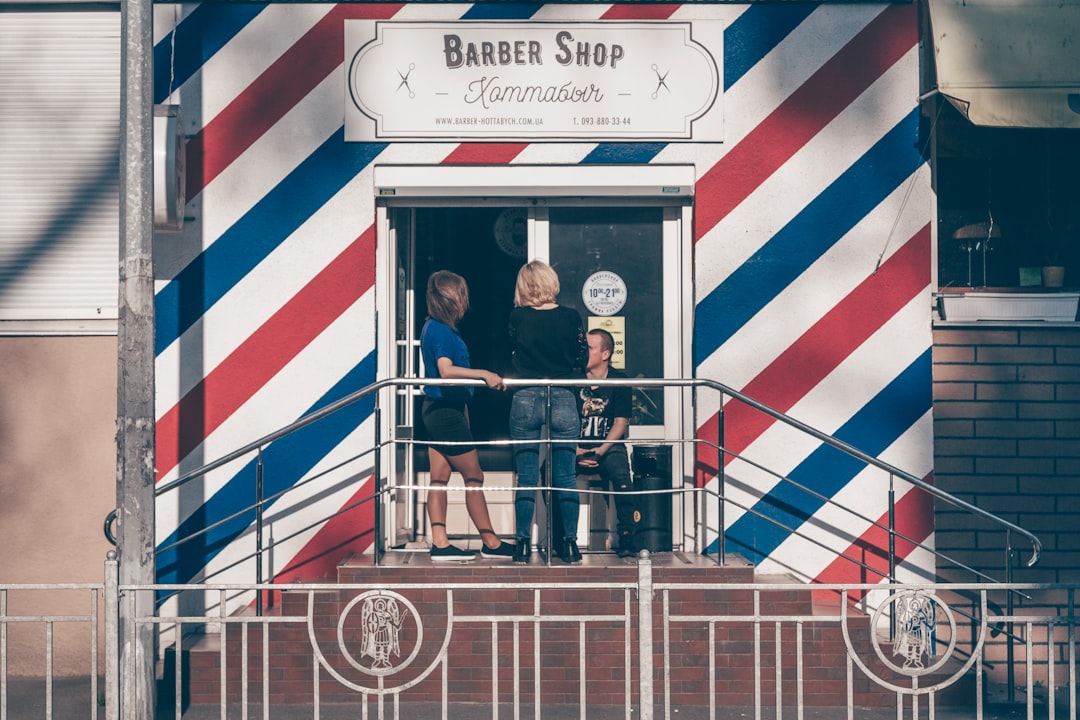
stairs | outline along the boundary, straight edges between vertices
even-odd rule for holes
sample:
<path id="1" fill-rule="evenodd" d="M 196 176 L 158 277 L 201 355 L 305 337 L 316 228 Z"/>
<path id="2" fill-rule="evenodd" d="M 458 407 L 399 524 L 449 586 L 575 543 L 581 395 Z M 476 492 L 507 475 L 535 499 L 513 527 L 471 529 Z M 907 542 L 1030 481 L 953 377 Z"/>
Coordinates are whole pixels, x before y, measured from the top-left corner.
<path id="1" fill-rule="evenodd" d="M 337 582 L 368 586 L 361 589 L 308 591 L 303 585 L 283 586 L 279 603 L 258 619 L 250 609 L 229 619 L 224 635 L 206 635 L 185 641 L 181 652 L 183 705 L 219 704 L 223 658 L 226 703 L 239 703 L 244 687 L 246 645 L 246 688 L 250 704 L 295 705 L 314 704 L 317 681 L 320 703 L 356 703 L 359 690 L 407 686 L 400 702 L 440 703 L 445 681 L 449 703 L 534 702 L 551 705 L 623 706 L 628 696 L 637 704 L 639 682 L 637 562 L 605 553 L 586 554 L 582 565 L 544 564 L 517 565 L 479 560 L 458 564 L 433 564 L 424 552 L 395 552 L 376 567 L 371 556 L 351 556 L 337 567 Z M 737 557 L 720 567 L 713 559 L 679 553 L 652 555 L 653 698 L 660 704 L 669 696 L 672 707 L 708 707 L 711 692 L 718 707 L 776 707 L 777 661 L 782 706 L 795 708 L 800 694 L 806 707 L 844 707 L 848 698 L 847 654 L 836 603 L 823 603 L 810 587 L 792 589 L 791 578 L 756 574 L 754 568 Z M 378 590 L 397 594 L 398 647 L 383 645 L 393 672 L 373 670 L 377 648 L 364 645 L 364 597 Z M 872 648 L 870 617 L 849 609 L 848 629 L 858 656 L 877 676 L 901 681 Z M 855 669 L 851 676 L 852 704 L 857 707 L 895 707 L 897 697 Z M 166 649 L 161 690 L 167 697 L 175 686 L 176 652 Z M 317 653 L 313 650 L 306 619 L 310 602 Z M 878 643 L 888 658 L 891 645 Z M 320 653 L 327 667 L 317 670 Z M 665 676 L 664 647 L 669 649 Z"/>

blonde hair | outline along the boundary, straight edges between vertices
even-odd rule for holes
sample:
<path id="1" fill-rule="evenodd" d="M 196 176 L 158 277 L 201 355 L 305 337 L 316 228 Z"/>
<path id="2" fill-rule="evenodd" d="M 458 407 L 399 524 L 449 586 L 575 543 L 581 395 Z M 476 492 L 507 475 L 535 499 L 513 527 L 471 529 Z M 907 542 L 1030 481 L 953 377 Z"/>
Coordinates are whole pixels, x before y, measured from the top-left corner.
<path id="1" fill-rule="evenodd" d="M 427 311 L 429 316 L 453 328 L 464 315 L 469 308 L 468 287 L 463 277 L 450 271 L 441 270 L 433 273 L 428 280 L 426 292 Z"/>
<path id="2" fill-rule="evenodd" d="M 514 302 L 515 307 L 535 307 L 548 303 L 554 303 L 560 291 L 560 285 L 557 273 L 551 266 L 540 260 L 533 260 L 519 270 L 515 287 Z"/>

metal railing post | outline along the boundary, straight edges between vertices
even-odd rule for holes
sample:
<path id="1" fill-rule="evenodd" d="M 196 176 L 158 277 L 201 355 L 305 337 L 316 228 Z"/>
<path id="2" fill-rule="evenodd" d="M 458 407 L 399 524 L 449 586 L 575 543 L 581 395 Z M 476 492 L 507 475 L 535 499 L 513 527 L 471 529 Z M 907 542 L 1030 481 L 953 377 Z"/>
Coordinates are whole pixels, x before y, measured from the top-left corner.
<path id="1" fill-rule="evenodd" d="M 717 435 L 717 468 L 718 522 L 718 542 L 719 564 L 723 567 L 726 563 L 726 548 L 725 505 L 724 499 L 725 495 L 724 440 L 725 433 L 724 428 L 724 394 L 721 392 L 718 412 Z"/>
<path id="2" fill-rule="evenodd" d="M 1015 652 L 1014 645 L 1015 641 L 1014 630 L 1014 624 L 1010 621 L 1006 626 L 1007 630 L 1006 639 L 1007 691 L 1007 700 L 1010 704 L 1015 702 Z M 1012 584 L 1012 560 L 1013 552 L 1011 546 L 1011 536 L 1010 531 L 1006 529 L 1006 546 L 1005 583 Z M 1006 592 L 1006 614 L 1011 618 L 1014 612 L 1014 592 Z"/>
<path id="3" fill-rule="evenodd" d="M 104 568 L 104 618 L 105 652 L 105 719 L 110 720 L 119 720 L 119 709 L 118 705 L 120 676 L 119 669 L 119 639 L 118 635 L 119 601 L 119 584 L 117 554 L 115 550 L 109 550 Z"/>
<path id="4" fill-rule="evenodd" d="M 889 546 L 888 544 L 889 582 L 896 583 L 896 536 L 895 475 L 889 473 L 888 506 Z"/>
<path id="5" fill-rule="evenodd" d="M 263 520 L 264 510 L 263 506 L 264 496 L 264 474 L 263 451 L 260 447 L 257 454 L 255 473 L 256 477 L 255 489 L 256 495 L 256 584 L 261 586 L 264 580 L 263 565 Z M 259 588 L 256 592 L 256 615 L 260 618 L 263 614 L 263 590 Z"/>
<path id="6" fill-rule="evenodd" d="M 638 560 L 638 606 L 639 696 L 639 716 L 644 720 L 652 720 L 654 707 L 654 666 L 653 643 L 653 582 L 651 561 L 648 550 L 641 550 Z"/>
<path id="7" fill-rule="evenodd" d="M 888 579 L 890 584 L 896 584 L 896 551 L 895 542 L 896 532 L 894 475 L 889 473 L 889 488 L 887 494 L 888 518 Z M 897 635 L 897 608 L 895 598 L 890 603 L 889 641 L 894 641 Z M 868 599 L 866 594 L 859 603 L 864 607 L 864 612 L 868 607 Z"/>
<path id="8" fill-rule="evenodd" d="M 381 466 L 381 438 L 382 414 L 380 400 L 381 393 L 376 392 L 374 399 L 374 428 L 373 479 L 374 503 L 373 528 L 374 536 L 373 543 L 374 565 L 379 566 L 383 557 L 385 547 L 382 536 L 383 528 L 383 515 L 384 505 L 382 495 Z"/>
<path id="9" fill-rule="evenodd" d="M 542 486 L 546 489 L 540 493 L 542 497 L 546 495 L 547 501 L 546 524 L 547 550 L 545 564 L 550 566 L 552 562 L 552 556 L 556 551 L 554 535 L 554 514 L 559 511 L 552 481 L 552 472 L 553 454 L 551 430 L 552 411 L 551 394 L 552 387 L 550 383 L 546 385 L 545 402 L 545 418 L 541 430 L 541 440 L 546 446 L 546 461 L 543 465 L 544 469 Z"/>

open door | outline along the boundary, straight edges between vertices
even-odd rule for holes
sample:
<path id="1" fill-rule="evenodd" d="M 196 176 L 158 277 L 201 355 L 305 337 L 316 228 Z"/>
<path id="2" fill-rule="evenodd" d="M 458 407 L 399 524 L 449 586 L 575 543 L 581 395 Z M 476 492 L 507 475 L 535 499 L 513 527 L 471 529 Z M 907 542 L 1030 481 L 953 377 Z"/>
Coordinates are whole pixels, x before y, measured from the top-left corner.
<path id="1" fill-rule="evenodd" d="M 692 168 L 682 168 L 673 176 L 671 167 L 596 172 L 597 168 L 562 168 L 578 185 L 587 181 L 595 185 L 596 197 L 564 197 L 571 190 L 566 183 L 543 187 L 552 168 L 379 168 L 375 170 L 380 219 L 378 287 L 386 288 L 379 301 L 380 317 L 393 317 L 392 327 L 380 322 L 380 377 L 422 377 L 418 338 L 426 316 L 425 289 L 429 273 L 443 268 L 464 276 L 470 288 L 470 309 L 459 329 L 470 351 L 470 364 L 506 374 L 510 363 L 508 321 L 518 268 L 534 257 L 549 261 L 559 273 L 562 291 L 558 302 L 578 310 L 588 326 L 608 329 L 618 343 L 614 364 L 632 377 L 689 377 L 692 302 L 689 267 L 691 186 L 679 183 L 693 176 Z M 636 388 L 630 438 L 652 443 L 686 436 L 691 412 L 683 390 Z M 426 539 L 427 525 L 423 493 L 401 491 L 393 495 L 393 507 L 385 517 L 389 545 Z M 508 440 L 509 394 L 479 388 L 470 406 L 470 421 L 478 441 Z M 416 388 L 399 390 L 395 399 L 395 419 L 384 419 L 384 437 L 425 439 L 419 418 L 420 394 Z M 510 446 L 481 446 L 480 453 L 487 486 L 513 486 L 513 464 Z M 397 485 L 426 484 L 426 447 L 410 451 L 398 446 L 390 473 Z M 458 477 L 451 484 L 448 531 L 454 539 L 471 538 L 475 532 L 466 515 Z M 487 496 L 495 529 L 502 536 L 513 536 L 513 492 L 489 492 Z M 629 177 L 654 181 L 646 188 L 617 191 L 605 183 L 615 180 L 627 184 Z M 692 454 L 675 447 L 673 477 Z M 499 176 L 492 181 L 482 177 L 491 171 Z"/>

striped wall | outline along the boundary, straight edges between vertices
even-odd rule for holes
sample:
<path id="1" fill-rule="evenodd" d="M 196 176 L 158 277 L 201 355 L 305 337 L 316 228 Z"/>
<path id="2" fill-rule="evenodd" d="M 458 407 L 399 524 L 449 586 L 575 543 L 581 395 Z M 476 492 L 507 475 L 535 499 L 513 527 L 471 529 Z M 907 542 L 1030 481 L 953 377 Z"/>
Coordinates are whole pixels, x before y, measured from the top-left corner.
<path id="1" fill-rule="evenodd" d="M 917 7 L 904 4 L 580 5 L 411 3 L 402 5 L 220 4 L 155 6 L 155 102 L 181 104 L 187 132 L 189 218 L 183 233 L 156 237 L 158 481 L 175 477 L 375 380 L 375 233 L 372 170 L 374 164 L 693 163 L 698 173 L 694 224 L 695 374 L 719 380 L 922 477 L 932 477 L 930 278 L 932 194 L 928 168 L 919 147 Z M 343 20 L 390 17 L 397 19 L 718 19 L 724 21 L 724 144 L 651 143 L 364 144 L 343 142 Z M 770 569 L 826 581 L 859 580 L 860 569 L 754 517 L 759 511 L 832 546 L 856 549 L 869 565 L 883 566 L 882 539 L 871 523 L 886 516 L 886 481 L 754 414 L 731 405 L 725 414 L 726 445 L 750 460 L 764 461 L 822 495 L 859 507 L 862 517 L 841 516 L 830 505 L 788 492 L 744 459 L 727 462 L 725 492 L 755 512 L 727 512 L 729 546 Z M 301 490 L 268 507 L 269 532 L 280 541 L 271 565 L 278 581 L 327 576 L 342 554 L 371 546 L 371 511 L 357 508 L 323 525 L 315 521 L 367 494 L 370 468 L 351 466 L 302 483 L 371 445 L 373 426 L 368 404 L 271 446 L 265 453 L 267 496 L 301 483 Z M 251 515 L 233 515 L 253 500 L 254 466 L 223 468 L 158 506 L 159 577 L 165 582 L 251 578 L 251 565 L 233 566 L 255 546 Z M 922 495 L 898 486 L 899 525 L 908 538 L 932 542 L 932 506 Z M 165 549 L 177 537 L 227 517 L 228 524 L 181 548 Z M 706 452 L 698 458 L 698 482 L 716 485 L 717 456 Z M 700 407 L 701 436 L 715 437 L 719 407 Z M 930 560 L 901 547 L 911 567 L 928 567 Z"/>

